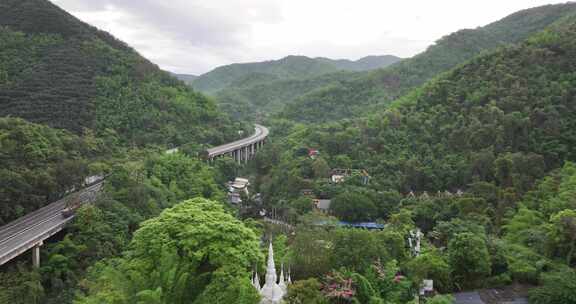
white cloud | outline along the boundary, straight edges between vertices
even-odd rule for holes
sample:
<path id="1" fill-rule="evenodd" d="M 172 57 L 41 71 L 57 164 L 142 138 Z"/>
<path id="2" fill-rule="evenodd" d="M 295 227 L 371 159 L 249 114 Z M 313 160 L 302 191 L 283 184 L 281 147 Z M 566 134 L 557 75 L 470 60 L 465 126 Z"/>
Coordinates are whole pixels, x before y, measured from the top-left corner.
<path id="1" fill-rule="evenodd" d="M 111 33 L 131 45 L 146 57 L 168 70 L 184 73 L 203 73 L 217 66 L 237 62 L 259 61 L 279 58 L 292 54 L 356 59 L 366 55 L 391 54 L 403 57 L 408 57 L 420 52 L 440 37 L 463 28 L 473 28 L 493 22 L 521 9 L 547 4 L 548 0 L 514 0 L 498 1 L 446 0 L 426 1 L 406 0 L 400 1 L 368 0 L 183 0 L 52 0 L 57 4 L 83 20 Z M 558 4 L 565 1 L 551 1 Z"/>

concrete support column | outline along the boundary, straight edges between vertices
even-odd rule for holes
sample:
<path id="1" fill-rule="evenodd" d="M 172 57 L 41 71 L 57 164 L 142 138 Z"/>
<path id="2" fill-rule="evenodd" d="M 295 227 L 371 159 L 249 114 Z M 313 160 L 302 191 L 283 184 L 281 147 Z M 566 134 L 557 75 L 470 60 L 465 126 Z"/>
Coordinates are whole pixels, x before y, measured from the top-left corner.
<path id="1" fill-rule="evenodd" d="M 249 163 L 248 162 L 249 156 L 249 152 L 248 148 L 250 147 L 247 146 L 243 148 L 245 156 L 245 164 Z"/>
<path id="2" fill-rule="evenodd" d="M 39 268 L 40 266 L 40 248 L 43 244 L 42 242 L 37 244 L 32 248 L 32 260 L 34 268 Z"/>

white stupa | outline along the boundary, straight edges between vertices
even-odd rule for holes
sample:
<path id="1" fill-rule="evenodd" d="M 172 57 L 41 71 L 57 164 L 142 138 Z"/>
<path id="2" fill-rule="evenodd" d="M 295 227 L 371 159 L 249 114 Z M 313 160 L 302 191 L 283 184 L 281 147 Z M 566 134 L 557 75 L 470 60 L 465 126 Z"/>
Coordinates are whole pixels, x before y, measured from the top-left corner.
<path id="1" fill-rule="evenodd" d="M 284 268 L 283 263 L 281 267 L 281 272 L 278 285 L 286 295 L 287 292 L 287 287 L 286 282 L 284 276 Z"/>
<path id="2" fill-rule="evenodd" d="M 258 272 L 256 270 L 255 273 L 253 277 L 252 282 L 253 286 L 255 287 L 258 292 L 260 292 L 261 288 L 259 280 Z"/>
<path id="3" fill-rule="evenodd" d="M 260 304 L 278 304 L 282 303 L 282 299 L 286 293 L 287 289 L 286 283 L 284 280 L 283 268 L 280 277 L 280 283 L 277 283 L 277 278 L 275 265 L 273 253 L 273 248 L 272 243 L 270 243 L 268 256 L 266 273 L 264 286 L 261 288 L 259 288 L 259 281 L 257 277 L 253 280 L 255 288 L 259 291 L 262 298 Z"/>

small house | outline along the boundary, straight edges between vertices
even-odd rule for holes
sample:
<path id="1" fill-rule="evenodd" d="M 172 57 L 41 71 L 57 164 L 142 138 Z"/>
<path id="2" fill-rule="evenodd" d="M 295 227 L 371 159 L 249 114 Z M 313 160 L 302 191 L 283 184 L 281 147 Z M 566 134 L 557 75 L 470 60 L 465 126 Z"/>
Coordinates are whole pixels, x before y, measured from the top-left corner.
<path id="1" fill-rule="evenodd" d="M 329 199 L 314 199 L 313 202 L 316 209 L 323 213 L 329 213 L 330 206 L 331 204 L 331 200 Z"/>
<path id="2" fill-rule="evenodd" d="M 228 199 L 230 203 L 234 204 L 238 204 L 242 202 L 241 196 L 244 194 L 247 196 L 249 195 L 249 191 L 248 188 L 250 184 L 248 179 L 242 178 L 236 178 L 234 181 L 228 182 L 227 187 L 228 185 Z"/>
<path id="3" fill-rule="evenodd" d="M 315 149 L 308 149 L 308 155 L 311 159 L 315 159 L 319 154 L 319 150 Z"/>

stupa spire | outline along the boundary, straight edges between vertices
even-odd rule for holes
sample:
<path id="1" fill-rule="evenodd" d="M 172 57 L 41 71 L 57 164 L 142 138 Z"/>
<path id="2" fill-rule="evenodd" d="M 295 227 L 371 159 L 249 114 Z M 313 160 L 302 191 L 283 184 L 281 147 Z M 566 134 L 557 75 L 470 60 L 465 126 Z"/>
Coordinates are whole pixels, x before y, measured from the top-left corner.
<path id="1" fill-rule="evenodd" d="M 261 289 L 260 281 L 259 280 L 259 276 L 257 271 L 256 269 L 252 282 L 253 286 L 258 290 L 256 291 L 260 291 Z"/>
<path id="2" fill-rule="evenodd" d="M 281 272 L 279 280 L 279 283 L 278 283 L 281 289 L 285 292 L 287 292 L 287 288 L 284 276 L 284 267 L 282 263 L 281 268 Z"/>
<path id="3" fill-rule="evenodd" d="M 260 292 L 262 299 L 261 304 L 277 304 L 281 303 L 282 299 L 286 292 L 281 288 L 277 282 L 277 279 L 275 266 L 272 243 L 270 241 L 268 256 L 266 273 L 264 286 L 261 288 Z M 283 277 L 283 274 L 280 275 Z"/>
<path id="4" fill-rule="evenodd" d="M 266 274 L 265 285 L 274 284 L 277 282 L 276 270 L 275 269 L 274 254 L 273 249 L 272 242 L 270 242 L 269 247 L 268 257 Z"/>

